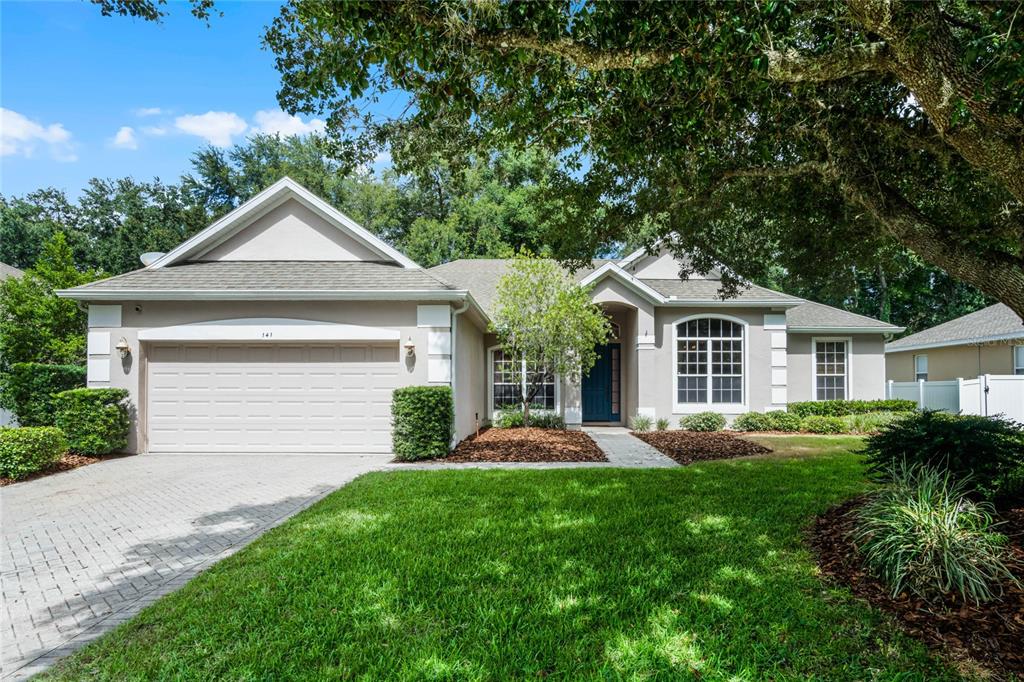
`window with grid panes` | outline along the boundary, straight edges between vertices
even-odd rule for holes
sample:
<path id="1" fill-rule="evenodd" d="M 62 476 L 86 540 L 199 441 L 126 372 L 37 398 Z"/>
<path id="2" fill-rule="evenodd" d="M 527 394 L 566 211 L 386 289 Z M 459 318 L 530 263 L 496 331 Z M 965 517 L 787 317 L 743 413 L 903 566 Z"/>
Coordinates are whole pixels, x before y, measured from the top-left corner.
<path id="1" fill-rule="evenodd" d="M 815 364 L 816 400 L 823 400 L 846 399 L 848 378 L 847 363 L 847 342 L 843 340 L 820 340 L 815 342 Z"/>
<path id="2" fill-rule="evenodd" d="M 511 359 L 500 349 L 495 349 L 492 354 L 492 369 L 493 405 L 495 409 L 512 406 L 518 406 L 523 387 L 521 383 L 524 377 L 522 365 L 523 361 Z M 555 379 L 553 375 L 547 373 L 532 403 L 546 409 L 555 409 Z M 537 374 L 536 368 L 530 367 L 524 378 L 531 382 Z M 518 369 L 513 363 L 519 363 Z"/>
<path id="3" fill-rule="evenodd" d="M 699 318 L 677 324 L 677 402 L 681 404 L 706 403 L 739 404 L 743 402 L 743 325 L 732 321 L 718 318 Z"/>

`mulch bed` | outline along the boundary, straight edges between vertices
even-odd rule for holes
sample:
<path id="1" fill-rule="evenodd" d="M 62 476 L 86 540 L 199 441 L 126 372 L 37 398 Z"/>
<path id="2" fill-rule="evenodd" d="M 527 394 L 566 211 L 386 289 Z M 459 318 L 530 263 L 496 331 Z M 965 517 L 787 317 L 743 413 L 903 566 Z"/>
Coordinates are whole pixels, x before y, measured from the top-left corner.
<path id="1" fill-rule="evenodd" d="M 6 478 L 0 477 L 0 487 L 7 486 L 16 483 L 32 480 L 95 463 L 111 457 L 102 457 L 88 456 L 84 455 L 67 453 L 63 455 L 59 461 L 47 468 L 33 473 L 21 479 Z"/>
<path id="2" fill-rule="evenodd" d="M 491 428 L 461 442 L 449 456 L 442 461 L 448 462 L 596 462 L 607 461 L 606 457 L 589 435 L 580 431 L 524 427 L 507 429 Z"/>
<path id="3" fill-rule="evenodd" d="M 679 430 L 669 430 L 639 433 L 633 431 L 633 435 L 649 444 L 682 465 L 687 465 L 695 462 L 724 459 L 769 453 L 771 449 L 760 444 L 721 432 L 699 432 Z"/>
<path id="4" fill-rule="evenodd" d="M 1010 583 L 1004 584 L 1002 600 L 978 606 L 953 600 L 934 605 L 912 595 L 903 594 L 895 598 L 883 583 L 863 570 L 851 538 L 854 522 L 853 512 L 864 502 L 864 498 L 857 498 L 832 509 L 817 519 L 810 532 L 810 543 L 817 557 L 820 570 L 834 582 L 849 588 L 853 594 L 896 616 L 903 629 L 956 662 L 983 668 L 995 679 L 1008 679 L 1011 675 L 1024 676 L 1024 589 Z M 1010 567 L 1018 577 L 1024 577 L 1024 507 L 1002 513 L 1005 524 L 998 529 L 1009 537 L 1015 565 Z"/>

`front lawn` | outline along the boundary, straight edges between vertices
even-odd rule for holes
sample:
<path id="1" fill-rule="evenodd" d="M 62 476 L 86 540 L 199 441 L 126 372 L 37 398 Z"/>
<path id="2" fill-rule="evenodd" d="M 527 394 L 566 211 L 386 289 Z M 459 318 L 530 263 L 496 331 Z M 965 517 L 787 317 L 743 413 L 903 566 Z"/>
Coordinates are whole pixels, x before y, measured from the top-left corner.
<path id="1" fill-rule="evenodd" d="M 883 615 L 820 581 L 802 535 L 813 517 L 835 503 L 865 489 L 860 458 L 826 438 L 819 443 L 833 453 L 810 457 L 773 456 L 654 470 L 591 469 L 414 471 L 366 475 L 270 533 L 59 666 L 52 674 L 59 679 L 540 679 L 951 679 L 957 676 L 930 657 L 924 646 L 899 633 Z M 813 437 L 802 437 L 797 448 L 815 448 Z"/>

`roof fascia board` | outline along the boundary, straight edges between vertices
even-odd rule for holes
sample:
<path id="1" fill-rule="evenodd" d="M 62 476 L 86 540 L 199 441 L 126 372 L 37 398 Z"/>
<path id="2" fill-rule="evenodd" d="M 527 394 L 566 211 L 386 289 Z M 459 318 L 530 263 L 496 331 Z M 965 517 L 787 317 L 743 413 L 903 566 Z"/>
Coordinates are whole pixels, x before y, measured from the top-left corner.
<path id="1" fill-rule="evenodd" d="M 581 280 L 579 284 L 583 286 L 589 286 L 595 284 L 607 276 L 612 276 L 621 282 L 647 298 L 651 303 L 664 304 L 667 300 L 658 292 L 623 270 L 616 263 L 608 262 Z"/>
<path id="2" fill-rule="evenodd" d="M 102 300 L 305 300 L 431 300 L 453 301 L 465 299 L 469 294 L 466 290 L 290 290 L 281 289 L 271 290 L 249 289 L 242 290 L 126 289 L 91 291 L 87 289 L 66 289 L 56 291 L 58 297 L 85 301 Z"/>
<path id="3" fill-rule="evenodd" d="M 854 327 L 832 326 L 800 326 L 798 327 L 787 327 L 787 332 L 798 333 L 845 333 L 849 334 L 864 333 L 893 334 L 901 332 L 905 329 L 901 327 Z"/>
<path id="4" fill-rule="evenodd" d="M 791 299 L 779 300 L 767 299 L 763 300 L 719 299 L 710 300 L 706 299 L 682 299 L 669 297 L 663 305 L 674 307 L 730 307 L 743 308 L 756 307 L 783 308 L 787 309 L 796 307 L 802 304 L 802 300 L 795 301 Z"/>
<path id="5" fill-rule="evenodd" d="M 948 347 L 977 345 L 986 343 L 1002 341 L 1024 340 L 1024 329 L 1020 332 L 1013 332 L 1006 334 L 994 335 L 983 337 L 977 337 L 947 341 L 913 344 L 892 348 L 887 345 L 884 353 L 890 353 Z"/>

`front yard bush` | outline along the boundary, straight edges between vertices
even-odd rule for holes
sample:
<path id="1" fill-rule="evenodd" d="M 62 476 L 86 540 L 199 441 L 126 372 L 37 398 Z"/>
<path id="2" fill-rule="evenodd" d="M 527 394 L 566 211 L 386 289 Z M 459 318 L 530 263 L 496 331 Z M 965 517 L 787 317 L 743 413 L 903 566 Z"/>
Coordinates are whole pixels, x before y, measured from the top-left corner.
<path id="1" fill-rule="evenodd" d="M 123 449 L 127 446 L 130 423 L 127 389 L 114 388 L 81 388 L 61 392 L 54 397 L 55 423 L 66 435 L 69 449 L 74 452 L 90 455 L 101 455 Z"/>
<path id="2" fill-rule="evenodd" d="M 451 388 L 446 386 L 412 386 L 396 389 L 393 393 L 392 405 L 393 449 L 398 460 L 409 461 L 442 457 L 449 453 L 453 433 L 454 411 Z"/>
<path id="3" fill-rule="evenodd" d="M 639 433 L 649 432 L 651 430 L 653 422 L 652 418 L 646 415 L 638 414 L 631 419 L 631 429 Z"/>
<path id="4" fill-rule="evenodd" d="M 50 466 L 58 461 L 67 450 L 67 442 L 63 433 L 60 429 L 50 426 L 41 427 L 0 427 L 0 477 L 19 479 Z"/>
<path id="5" fill-rule="evenodd" d="M 685 416 L 680 419 L 680 424 L 681 428 L 692 431 L 708 432 L 719 431 L 725 428 L 726 424 L 726 420 L 724 416 L 718 413 L 708 411 Z"/>
<path id="6" fill-rule="evenodd" d="M 766 413 L 758 412 L 749 412 L 736 417 L 733 423 L 733 429 L 740 431 L 756 432 L 759 431 L 772 431 L 771 419 Z"/>
<path id="7" fill-rule="evenodd" d="M 916 414 L 912 412 L 872 412 L 867 413 L 848 415 L 841 418 L 847 433 L 860 434 L 871 434 L 876 433 L 898 419 Z"/>
<path id="8" fill-rule="evenodd" d="M 972 415 L 954 415 L 932 411 L 924 411 L 896 420 L 868 438 L 865 451 L 868 457 L 869 471 L 877 477 L 884 479 L 894 467 L 904 462 L 913 465 L 928 465 L 945 469 L 958 481 L 970 478 L 970 485 L 984 497 L 999 502 L 1024 499 L 1024 477 L 1020 473 L 1024 465 L 1024 430 L 1021 425 L 1003 418 Z"/>
<path id="9" fill-rule="evenodd" d="M 884 399 L 880 400 L 830 400 L 795 402 L 787 404 L 787 410 L 801 417 L 816 416 L 842 416 L 875 412 L 907 412 L 916 410 L 918 404 L 913 400 L 896 399 Z"/>
<path id="10" fill-rule="evenodd" d="M 86 380 L 86 368 L 76 365 L 53 365 L 34 363 L 14 363 L 0 381 L 0 405 L 13 412 L 21 426 L 52 426 L 54 422 L 53 396 L 63 391 L 85 386 Z"/>
<path id="11" fill-rule="evenodd" d="M 552 411 L 533 412 L 531 408 L 529 426 L 538 428 L 557 429 L 565 429 L 565 423 L 562 416 Z"/>
<path id="12" fill-rule="evenodd" d="M 776 410 L 765 413 L 769 420 L 771 430 L 783 432 L 799 432 L 802 418 L 798 415 L 781 410 Z"/>
<path id="13" fill-rule="evenodd" d="M 954 596 L 979 603 L 991 600 L 1001 592 L 1000 581 L 1014 579 L 1007 566 L 1008 552 L 1005 537 L 993 531 L 993 519 L 990 507 L 985 503 L 975 503 L 965 497 L 967 487 L 964 481 L 957 482 L 948 473 L 934 467 L 914 466 L 894 469 L 889 476 L 891 482 L 882 490 L 874 494 L 858 512 L 854 539 L 868 568 L 889 585 L 894 598 L 906 590 L 926 599 Z"/>
<path id="14" fill-rule="evenodd" d="M 670 423 L 667 418 L 658 418 L 655 423 L 655 427 L 657 431 L 664 431 L 668 430 Z"/>
<path id="15" fill-rule="evenodd" d="M 840 434 L 845 432 L 845 426 L 842 420 L 838 417 L 818 415 L 813 415 L 803 418 L 800 425 L 800 430 L 804 432 L 818 434 Z"/>
<path id="16" fill-rule="evenodd" d="M 498 414 L 493 421 L 493 425 L 497 428 L 518 428 L 524 426 L 524 415 L 521 409 L 513 407 L 507 407 L 499 410 Z"/>

